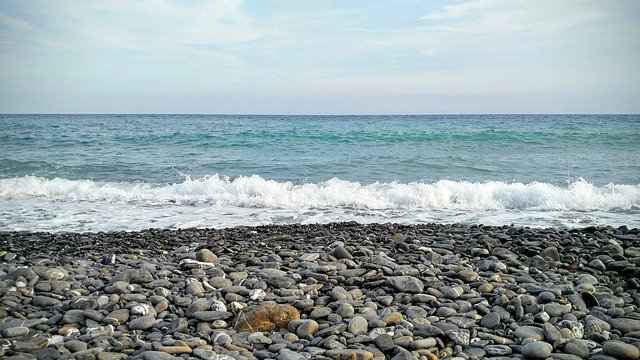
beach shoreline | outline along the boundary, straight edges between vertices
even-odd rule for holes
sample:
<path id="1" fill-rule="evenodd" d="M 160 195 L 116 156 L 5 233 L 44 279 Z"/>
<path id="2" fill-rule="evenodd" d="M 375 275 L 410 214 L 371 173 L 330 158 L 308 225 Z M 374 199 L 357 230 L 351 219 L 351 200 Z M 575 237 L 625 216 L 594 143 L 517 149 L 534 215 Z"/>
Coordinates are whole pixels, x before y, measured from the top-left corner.
<path id="1" fill-rule="evenodd" d="M 131 232 L 57 233 L 0 232 L 0 335 L 0 355 L 30 358 L 162 359 L 177 356 L 196 359 L 220 358 L 251 359 L 342 359 L 524 358 L 640 358 L 640 230 L 623 227 L 594 227 L 565 229 L 449 224 L 402 225 L 345 223 L 248 226 L 220 229 L 153 229 Z"/>

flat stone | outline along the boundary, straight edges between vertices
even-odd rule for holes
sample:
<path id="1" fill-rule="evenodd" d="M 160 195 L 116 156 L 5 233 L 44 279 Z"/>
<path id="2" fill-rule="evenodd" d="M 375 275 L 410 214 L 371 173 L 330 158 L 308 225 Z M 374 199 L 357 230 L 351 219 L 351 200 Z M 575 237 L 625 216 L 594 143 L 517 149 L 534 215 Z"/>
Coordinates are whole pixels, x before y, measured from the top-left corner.
<path id="1" fill-rule="evenodd" d="M 211 310 L 207 311 L 197 311 L 193 313 L 193 317 L 201 321 L 205 321 L 210 322 L 217 320 L 223 320 L 231 318 L 233 315 L 232 313 L 225 311 L 220 311 Z"/>
<path id="2" fill-rule="evenodd" d="M 12 342 L 12 347 L 14 351 L 19 352 L 32 352 L 46 348 L 49 344 L 48 338 L 42 335 L 37 335 L 29 339 L 25 339 L 18 341 Z"/>
<path id="3" fill-rule="evenodd" d="M 640 358 L 640 350 L 636 346 L 629 344 L 616 340 L 609 340 L 604 343 L 602 347 L 605 354 L 621 359 L 632 359 L 634 360 Z"/>
<path id="4" fill-rule="evenodd" d="M 540 328 L 532 326 L 521 326 L 517 328 L 514 333 L 516 337 L 523 339 L 529 338 L 540 341 L 544 339 L 544 330 Z"/>
<path id="5" fill-rule="evenodd" d="M 129 318 L 130 313 L 128 309 L 117 309 L 108 314 L 104 319 L 105 324 L 110 324 L 114 326 L 118 326 L 126 323 Z"/>
<path id="6" fill-rule="evenodd" d="M 585 341 L 576 339 L 572 339 L 564 346 L 564 351 L 569 354 L 572 354 L 584 359 L 588 358 L 590 354 L 590 350 Z"/>
<path id="7" fill-rule="evenodd" d="M 31 304 L 35 306 L 41 307 L 45 307 L 54 306 L 61 304 L 61 301 L 57 299 L 45 296 L 35 296 L 32 300 Z"/>
<path id="8" fill-rule="evenodd" d="M 65 341 L 64 347 L 68 349 L 70 352 L 74 353 L 86 350 L 88 346 L 85 342 L 77 340 L 70 340 L 66 342 Z"/>
<path id="9" fill-rule="evenodd" d="M 412 350 L 427 349 L 436 346 L 437 342 L 436 339 L 432 338 L 427 338 L 425 339 L 415 340 L 409 344 L 409 348 Z"/>
<path id="10" fill-rule="evenodd" d="M 480 322 L 480 325 L 487 328 L 492 329 L 499 325 L 501 321 L 501 317 L 499 313 L 492 312 L 484 316 Z"/>
<path id="11" fill-rule="evenodd" d="M 149 315 L 145 315 L 134 319 L 129 322 L 128 327 L 129 329 L 134 330 L 145 330 L 150 328 L 154 326 L 156 322 L 156 320 L 154 316 Z"/>
<path id="12" fill-rule="evenodd" d="M 373 354 L 369 351 L 353 349 L 333 349 L 328 351 L 324 354 L 328 357 L 335 360 L 370 360 L 373 358 Z"/>
<path id="13" fill-rule="evenodd" d="M 546 322 L 542 324 L 542 328 L 544 332 L 544 335 L 547 340 L 552 343 L 562 338 L 562 336 L 560 332 L 553 324 Z"/>
<path id="14" fill-rule="evenodd" d="M 459 329 L 455 330 L 449 330 L 445 331 L 445 335 L 449 337 L 455 344 L 463 346 L 468 346 L 470 343 L 470 334 L 469 330 L 465 329 Z"/>
<path id="15" fill-rule="evenodd" d="M 542 305 L 543 311 L 547 312 L 551 317 L 560 317 L 565 314 L 570 312 L 571 310 L 571 304 L 567 304 L 549 303 L 550 304 L 546 304 Z"/>
<path id="16" fill-rule="evenodd" d="M 393 287 L 399 292 L 414 293 L 420 293 L 424 290 L 424 286 L 423 282 L 419 279 L 411 276 L 392 276 L 387 279 L 387 283 Z"/>
<path id="17" fill-rule="evenodd" d="M 394 342 L 393 341 L 393 337 L 390 335 L 385 333 L 375 337 L 373 341 L 377 348 L 384 352 L 386 352 L 391 350 L 396 347 Z"/>
<path id="18" fill-rule="evenodd" d="M 68 324 L 73 323 L 82 323 L 85 319 L 84 312 L 81 310 L 69 310 L 64 313 L 63 317 L 63 321 Z"/>
<path id="19" fill-rule="evenodd" d="M 550 344 L 542 341 L 534 341 L 524 345 L 521 349 L 521 353 L 526 356 L 530 358 L 545 359 L 551 355 L 553 348 Z"/>
<path id="20" fill-rule="evenodd" d="M 119 281 L 128 282 L 126 283 L 135 284 L 133 283 L 142 284 L 147 283 L 153 281 L 153 277 L 149 271 L 145 269 L 125 269 L 112 278 L 111 282 L 113 283 Z"/>
<path id="21" fill-rule="evenodd" d="M 167 353 L 160 351 L 145 351 L 140 354 L 141 358 L 145 360 L 174 360 L 181 359 L 177 357 Z"/>
<path id="22" fill-rule="evenodd" d="M 462 286 L 444 286 L 440 288 L 440 290 L 445 297 L 445 298 L 453 300 L 458 299 L 464 292 L 464 290 Z"/>
<path id="23" fill-rule="evenodd" d="M 487 354 L 487 355 L 496 356 L 503 356 L 510 355 L 512 352 L 512 348 L 506 345 L 488 345 L 484 347 L 483 348 Z"/>
<path id="24" fill-rule="evenodd" d="M 3 330 L 2 331 L 2 336 L 6 338 L 10 338 L 15 337 L 27 335 L 29 332 L 29 328 L 24 326 L 18 326 L 14 327 L 10 327 Z"/>
<path id="25" fill-rule="evenodd" d="M 338 301 L 343 301 L 347 300 L 349 301 L 353 300 L 352 296 L 350 295 L 348 291 L 341 286 L 334 286 L 329 293 L 329 295 L 333 300 Z"/>
<path id="26" fill-rule="evenodd" d="M 100 352 L 97 356 L 97 360 L 119 360 L 127 358 L 128 356 L 127 354 L 114 352 Z"/>
<path id="27" fill-rule="evenodd" d="M 279 354 L 276 356 L 276 360 L 308 360 L 306 359 L 308 358 L 289 349 L 285 348 L 280 350 Z"/>
<path id="28" fill-rule="evenodd" d="M 623 333 L 627 333 L 636 331 L 640 331 L 640 320 L 628 318 L 615 318 L 608 321 L 612 328 L 619 330 Z"/>
<path id="29" fill-rule="evenodd" d="M 331 308 L 325 307 L 318 307 L 311 312 L 310 315 L 311 318 L 316 319 L 324 318 L 331 314 L 332 312 Z"/>
<path id="30" fill-rule="evenodd" d="M 459 272 L 458 273 L 458 278 L 459 278 L 465 282 L 468 283 L 474 282 L 478 280 L 479 276 L 479 274 L 472 270 L 466 269 Z"/>

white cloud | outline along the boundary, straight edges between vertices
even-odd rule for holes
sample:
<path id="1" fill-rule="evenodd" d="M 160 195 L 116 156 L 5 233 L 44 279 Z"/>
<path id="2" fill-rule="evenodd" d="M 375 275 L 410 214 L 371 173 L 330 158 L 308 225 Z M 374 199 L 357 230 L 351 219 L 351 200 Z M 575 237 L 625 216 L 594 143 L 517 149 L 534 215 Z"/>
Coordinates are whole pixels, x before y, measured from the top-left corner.
<path id="1" fill-rule="evenodd" d="M 476 0 L 454 5 L 447 5 L 440 11 L 429 14 L 421 18 L 428 20 L 438 20 L 459 18 L 476 11 L 493 7 L 496 5 L 497 1 L 493 0 Z"/>
<path id="2" fill-rule="evenodd" d="M 66 2 L 49 5 L 49 12 L 42 12 L 45 16 L 49 14 L 55 30 L 46 34 L 49 44 L 68 47 L 93 48 L 110 48 L 136 50 L 168 50 L 189 47 L 225 47 L 254 41 L 275 33 L 255 27 L 242 7 L 242 2 L 237 0 L 222 0 L 187 3 L 158 0 L 147 2 L 135 2 L 119 0 L 101 2 Z M 41 4 L 46 8 L 48 3 Z"/>
<path id="3" fill-rule="evenodd" d="M 347 28 L 344 30 L 348 31 L 361 32 L 370 33 L 377 32 L 376 30 L 365 28 Z"/>
<path id="4" fill-rule="evenodd" d="M 12 18 L 3 14 L 0 14 L 0 24 L 10 27 L 27 30 L 31 30 L 32 26 L 28 23 L 24 21 Z"/>

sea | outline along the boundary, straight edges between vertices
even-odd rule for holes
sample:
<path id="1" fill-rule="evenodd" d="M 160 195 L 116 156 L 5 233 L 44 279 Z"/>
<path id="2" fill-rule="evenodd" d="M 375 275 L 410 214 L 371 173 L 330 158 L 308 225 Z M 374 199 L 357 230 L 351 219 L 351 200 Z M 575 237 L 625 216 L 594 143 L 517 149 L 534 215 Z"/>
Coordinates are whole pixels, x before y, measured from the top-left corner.
<path id="1" fill-rule="evenodd" d="M 153 228 L 218 228 L 272 224 L 345 222 L 349 221 L 411 224 L 450 223 L 566 228 L 606 225 L 640 227 L 640 115 L 500 115 L 340 116 L 184 115 L 0 115 L 0 231 L 98 232 L 103 231 L 129 231 Z"/>

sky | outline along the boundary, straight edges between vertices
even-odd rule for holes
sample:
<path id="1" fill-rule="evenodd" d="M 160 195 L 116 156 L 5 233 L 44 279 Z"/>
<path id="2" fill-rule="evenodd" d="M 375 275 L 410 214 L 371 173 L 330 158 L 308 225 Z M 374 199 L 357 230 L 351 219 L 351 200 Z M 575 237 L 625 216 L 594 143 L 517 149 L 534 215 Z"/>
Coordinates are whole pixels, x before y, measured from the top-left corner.
<path id="1" fill-rule="evenodd" d="M 463 113 L 640 113 L 640 0 L 571 0 L 365 1 L 293 1 L 187 0 L 115 1 L 0 0 L 0 113 L 230 113 L 253 114 L 440 114 Z"/>

